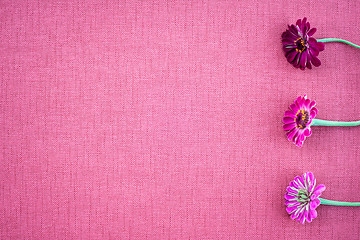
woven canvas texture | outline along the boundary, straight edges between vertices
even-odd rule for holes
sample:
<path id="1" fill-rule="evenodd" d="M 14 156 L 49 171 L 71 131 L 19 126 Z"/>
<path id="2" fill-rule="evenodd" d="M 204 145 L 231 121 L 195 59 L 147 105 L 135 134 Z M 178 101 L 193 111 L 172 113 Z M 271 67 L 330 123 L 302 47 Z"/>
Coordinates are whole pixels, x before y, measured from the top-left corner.
<path id="1" fill-rule="evenodd" d="M 281 33 L 299 18 L 307 17 L 313 27 L 317 27 L 316 38 L 339 37 L 360 44 L 360 1 L 286 1 L 214 1 L 121 1 L 103 0 L 77 1 L 1 0 L 0 8 L 0 239 L 359 239 L 360 208 L 324 206 L 318 207 L 318 217 L 311 224 L 301 225 L 290 219 L 285 210 L 284 201 L 285 188 L 294 177 L 308 171 L 314 172 L 318 184 L 323 183 L 327 188 L 321 197 L 342 201 L 360 201 L 360 127 L 314 127 L 312 136 L 305 141 L 301 149 L 288 141 L 282 128 L 283 113 L 297 97 L 304 94 L 316 101 L 320 119 L 349 121 L 360 120 L 360 50 L 338 43 L 328 43 L 319 55 L 322 65 L 312 70 L 302 71 L 288 64 L 281 49 Z"/>

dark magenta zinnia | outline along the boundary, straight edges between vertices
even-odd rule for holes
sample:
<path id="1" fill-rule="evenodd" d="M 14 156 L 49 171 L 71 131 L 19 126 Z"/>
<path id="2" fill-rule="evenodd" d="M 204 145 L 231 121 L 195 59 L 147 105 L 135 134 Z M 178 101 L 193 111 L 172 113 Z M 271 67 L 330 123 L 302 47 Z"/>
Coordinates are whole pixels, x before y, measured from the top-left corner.
<path id="1" fill-rule="evenodd" d="M 302 20 L 298 19 L 295 25 L 288 26 L 288 30 L 284 31 L 282 35 L 282 39 L 283 49 L 288 62 L 292 64 L 295 67 L 304 70 L 306 67 L 310 69 L 312 68 L 312 64 L 316 67 L 321 66 L 321 61 L 317 57 L 319 54 L 319 52 L 324 50 L 324 43 L 318 41 L 311 36 L 316 32 L 316 28 L 310 28 L 310 23 L 308 22 L 306 16 Z"/>

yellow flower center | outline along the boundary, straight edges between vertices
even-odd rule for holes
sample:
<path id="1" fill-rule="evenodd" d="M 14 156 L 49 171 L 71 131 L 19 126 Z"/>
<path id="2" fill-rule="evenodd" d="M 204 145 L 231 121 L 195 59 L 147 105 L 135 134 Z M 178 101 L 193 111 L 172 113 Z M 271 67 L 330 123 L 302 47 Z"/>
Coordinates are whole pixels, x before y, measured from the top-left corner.
<path id="1" fill-rule="evenodd" d="M 294 119 L 295 124 L 296 122 L 296 127 L 300 129 L 303 129 L 307 126 L 306 125 L 309 121 L 309 113 L 303 109 L 300 109 L 296 114 L 295 118 Z"/>
<path id="2" fill-rule="evenodd" d="M 296 51 L 299 51 L 301 54 L 301 52 L 306 50 L 307 49 L 306 44 L 306 42 L 301 37 L 294 41 L 294 43 L 295 43 L 297 47 L 296 46 Z"/>

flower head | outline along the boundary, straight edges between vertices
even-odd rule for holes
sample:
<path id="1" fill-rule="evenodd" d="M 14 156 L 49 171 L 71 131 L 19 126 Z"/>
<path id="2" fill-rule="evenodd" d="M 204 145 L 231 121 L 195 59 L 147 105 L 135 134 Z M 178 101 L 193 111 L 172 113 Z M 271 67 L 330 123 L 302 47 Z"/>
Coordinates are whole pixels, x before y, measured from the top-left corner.
<path id="1" fill-rule="evenodd" d="M 316 180 L 312 172 L 306 172 L 301 177 L 297 176 L 289 185 L 286 190 L 285 198 L 286 200 L 285 205 L 287 206 L 286 210 L 288 214 L 290 214 L 291 219 L 296 220 L 304 225 L 305 221 L 310 222 L 317 217 L 317 213 L 315 209 L 319 206 L 321 202 L 319 197 L 326 187 L 322 184 L 316 187 Z"/>
<path id="2" fill-rule="evenodd" d="M 311 36 L 316 32 L 316 28 L 310 28 L 310 24 L 305 16 L 302 20 L 298 19 L 295 25 L 288 26 L 288 30 L 284 31 L 282 35 L 282 40 L 283 48 L 286 57 L 289 63 L 293 64 L 293 66 L 302 70 L 306 67 L 310 69 L 312 68 L 312 64 L 316 67 L 321 66 L 321 61 L 317 57 L 319 54 L 319 52 L 324 50 L 324 43 L 318 41 Z"/>
<path id="3" fill-rule="evenodd" d="M 289 141 L 293 141 L 298 147 L 302 147 L 302 145 L 306 137 L 310 136 L 312 132 L 311 128 L 310 128 L 312 120 L 316 115 L 318 111 L 315 107 L 316 103 L 308 99 L 305 94 L 304 97 L 300 96 L 295 100 L 293 104 L 290 105 L 289 110 L 285 111 L 283 119 L 283 124 L 284 122 L 283 129 L 287 132 L 286 134 Z"/>

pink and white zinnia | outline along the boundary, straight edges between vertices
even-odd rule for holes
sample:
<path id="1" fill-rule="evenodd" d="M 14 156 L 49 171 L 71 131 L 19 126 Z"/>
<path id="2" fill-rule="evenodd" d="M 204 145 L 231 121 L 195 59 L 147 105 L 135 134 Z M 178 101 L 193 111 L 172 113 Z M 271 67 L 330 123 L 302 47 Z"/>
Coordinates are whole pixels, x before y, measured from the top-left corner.
<path id="1" fill-rule="evenodd" d="M 300 96 L 294 101 L 294 103 L 290 105 L 289 110 L 285 111 L 283 122 L 284 123 L 283 128 L 286 132 L 288 140 L 294 142 L 298 147 L 302 147 L 304 141 L 306 137 L 310 136 L 312 132 L 310 127 L 311 125 L 312 119 L 314 119 L 318 111 L 315 107 L 316 103 L 308 99 L 305 94 L 304 97 Z"/>
<path id="2" fill-rule="evenodd" d="M 305 221 L 310 222 L 317 217 L 317 211 L 315 210 L 321 203 L 319 197 L 326 188 L 323 184 L 318 185 L 320 186 L 315 187 L 316 181 L 312 172 L 306 172 L 301 177 L 297 176 L 289 185 L 286 190 L 285 198 L 286 200 L 285 205 L 287 206 L 286 210 L 288 214 L 290 214 L 291 219 L 296 220 L 304 225 Z"/>

